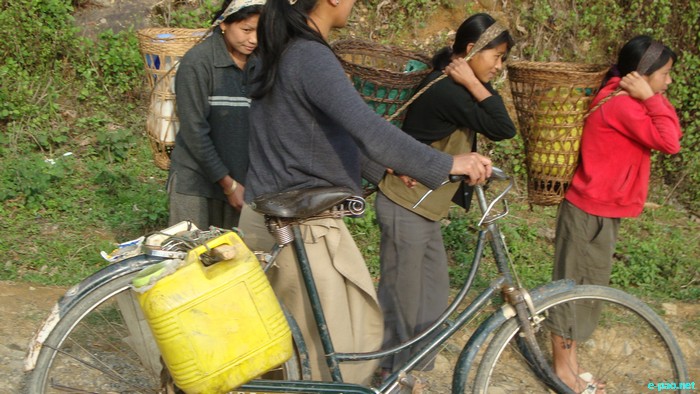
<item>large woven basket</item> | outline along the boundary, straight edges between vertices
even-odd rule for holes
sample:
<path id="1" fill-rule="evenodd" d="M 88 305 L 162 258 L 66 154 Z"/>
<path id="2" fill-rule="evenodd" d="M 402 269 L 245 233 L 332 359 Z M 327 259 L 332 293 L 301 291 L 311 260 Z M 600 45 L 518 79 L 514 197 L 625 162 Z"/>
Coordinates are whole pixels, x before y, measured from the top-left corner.
<path id="1" fill-rule="evenodd" d="M 519 61 L 508 65 L 508 73 L 513 99 L 526 152 L 526 163 L 528 179 L 528 199 L 531 204 L 540 205 L 555 205 L 561 202 L 578 165 L 580 142 L 585 115 L 607 70 L 607 66 L 573 63 Z"/>
<path id="2" fill-rule="evenodd" d="M 378 114 L 390 120 L 397 126 L 401 126 L 405 115 L 405 111 L 397 112 L 414 94 L 418 85 L 431 71 L 430 60 L 428 56 L 403 49 L 395 46 L 385 45 L 357 39 L 349 39 L 335 42 L 331 45 L 346 72 L 357 90 L 370 107 Z"/>
<path id="3" fill-rule="evenodd" d="M 170 164 L 170 154 L 175 144 L 175 136 L 179 128 L 179 122 L 176 115 L 176 107 L 174 86 L 177 67 L 182 56 L 191 48 L 205 37 L 208 29 L 158 28 L 146 28 L 138 31 L 139 44 L 147 74 L 147 78 L 151 93 L 149 111 L 146 124 L 147 134 L 154 156 L 154 162 L 159 168 L 167 170 Z"/>

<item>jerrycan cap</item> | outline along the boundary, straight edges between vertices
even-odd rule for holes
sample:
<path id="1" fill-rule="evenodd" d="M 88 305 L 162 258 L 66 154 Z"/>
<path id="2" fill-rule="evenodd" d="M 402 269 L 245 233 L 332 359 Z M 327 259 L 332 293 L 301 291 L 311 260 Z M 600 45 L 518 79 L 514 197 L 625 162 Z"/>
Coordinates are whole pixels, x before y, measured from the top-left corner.
<path id="1" fill-rule="evenodd" d="M 145 268 L 138 273 L 132 280 L 132 289 L 137 292 L 142 293 L 150 289 L 158 280 L 175 272 L 185 261 L 178 259 L 169 259 Z"/>

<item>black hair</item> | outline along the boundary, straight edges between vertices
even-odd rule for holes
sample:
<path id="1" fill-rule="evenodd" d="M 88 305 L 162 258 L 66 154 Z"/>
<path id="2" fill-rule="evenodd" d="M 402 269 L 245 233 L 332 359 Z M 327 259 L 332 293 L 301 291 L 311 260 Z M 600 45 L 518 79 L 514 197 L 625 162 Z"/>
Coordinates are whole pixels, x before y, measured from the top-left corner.
<path id="1" fill-rule="evenodd" d="M 631 72 L 636 71 L 641 60 L 646 50 L 651 46 L 653 39 L 647 35 L 638 35 L 631 39 L 623 45 L 618 54 L 617 64 L 613 65 L 605 76 L 601 85 L 601 88 L 606 85 L 610 78 L 615 77 L 623 77 Z M 668 63 L 669 60 L 677 61 L 677 55 L 669 47 L 664 45 L 663 51 L 659 57 L 647 71 L 644 75 L 650 75 Z"/>
<path id="2" fill-rule="evenodd" d="M 225 18 L 222 22 L 223 23 L 229 24 L 243 20 L 253 15 L 261 14 L 263 7 L 262 5 L 250 5 L 242 8 L 230 15 Z M 233 0 L 224 0 L 222 6 L 212 17 L 211 24 L 214 24 L 224 12 L 229 5 Z"/>
<path id="3" fill-rule="evenodd" d="M 451 61 L 452 54 L 466 54 L 466 49 L 469 43 L 475 44 L 481 35 L 492 25 L 497 21 L 487 13 L 479 13 L 468 17 L 459 27 L 456 33 L 455 40 L 451 48 L 445 47 L 438 51 L 432 59 L 433 68 L 437 70 L 443 70 Z M 507 30 L 501 33 L 482 49 L 489 49 L 500 45 L 507 42 L 507 52 L 509 52 L 514 45 L 514 40 Z"/>
<path id="4" fill-rule="evenodd" d="M 257 86 L 250 96 L 257 100 L 265 95 L 272 89 L 278 74 L 279 61 L 289 41 L 298 37 L 318 42 L 324 45 L 329 46 L 320 33 L 309 25 L 309 14 L 317 4 L 318 0 L 296 0 L 293 5 L 287 0 L 267 0 L 260 18 L 257 31 L 258 37 L 258 55 L 261 65 L 255 81 Z"/>

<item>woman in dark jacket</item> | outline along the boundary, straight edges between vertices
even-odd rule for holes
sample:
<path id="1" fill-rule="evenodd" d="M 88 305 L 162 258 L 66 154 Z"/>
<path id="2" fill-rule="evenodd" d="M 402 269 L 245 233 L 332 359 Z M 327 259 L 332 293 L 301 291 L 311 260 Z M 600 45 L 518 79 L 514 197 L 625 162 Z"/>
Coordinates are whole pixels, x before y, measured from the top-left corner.
<path id="1" fill-rule="evenodd" d="M 384 314 L 384 347 L 393 346 L 405 341 L 427 328 L 440 316 L 447 306 L 449 290 L 447 259 L 442 237 L 440 220 L 446 216 L 455 196 L 464 201 L 464 189 L 457 183 L 444 185 L 433 192 L 417 206 L 414 206 L 430 188 L 407 177 L 387 174 L 379 185 L 376 201 L 377 218 L 381 229 L 380 257 L 381 273 L 378 294 Z M 434 71 L 426 77 L 414 102 L 408 107 L 403 127 L 406 133 L 437 150 L 452 154 L 475 152 L 477 132 L 496 142 L 515 136 L 515 128 L 502 100 L 489 83 L 502 69 L 502 64 L 513 44 L 510 34 L 486 14 L 476 14 L 464 21 L 457 31 L 453 46 L 442 49 L 433 58 Z M 403 364 L 410 355 L 410 351 L 404 351 L 382 361 L 383 374 L 388 374 Z"/>
<path id="2" fill-rule="evenodd" d="M 248 146 L 250 101 L 248 85 L 253 63 L 248 60 L 257 46 L 257 24 L 264 0 L 226 0 L 221 9 L 214 17 L 214 27 L 212 35 L 188 51 L 182 59 L 177 72 L 175 82 L 177 109 L 180 126 L 172 156 L 168 185 L 171 225 L 190 219 L 198 228 L 207 229 L 210 225 L 230 229 L 238 224 L 239 212 L 243 203 L 244 186 L 248 162 Z"/>

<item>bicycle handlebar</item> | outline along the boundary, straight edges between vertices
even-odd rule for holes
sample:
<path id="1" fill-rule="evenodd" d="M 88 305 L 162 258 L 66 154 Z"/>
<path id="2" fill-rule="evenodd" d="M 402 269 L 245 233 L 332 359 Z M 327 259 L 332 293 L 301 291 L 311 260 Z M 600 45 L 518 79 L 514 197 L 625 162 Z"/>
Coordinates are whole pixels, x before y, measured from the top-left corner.
<path id="1" fill-rule="evenodd" d="M 488 180 L 506 180 L 511 179 L 509 175 L 499 168 L 495 167 L 492 167 L 492 173 Z M 454 175 L 453 174 L 449 175 L 449 182 L 455 182 L 464 181 L 469 179 L 469 177 L 465 175 Z"/>
<path id="2" fill-rule="evenodd" d="M 491 176 L 486 181 L 497 180 L 511 180 L 511 185 L 500 195 L 494 200 L 494 203 L 501 199 L 507 192 L 512 186 L 513 181 L 512 181 L 511 177 L 502 170 L 496 167 L 492 167 L 492 172 Z M 467 180 L 469 176 L 463 175 L 458 175 L 450 174 L 447 180 L 443 181 L 440 186 L 450 183 L 458 182 Z M 418 207 L 435 189 L 431 189 L 426 192 L 414 205 L 412 208 L 414 209 Z M 476 185 L 477 187 L 480 185 Z"/>

